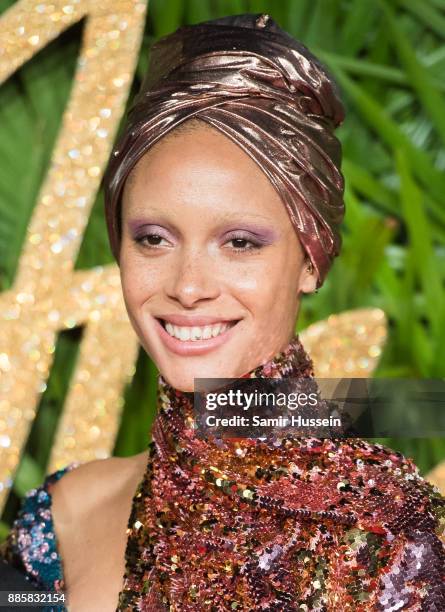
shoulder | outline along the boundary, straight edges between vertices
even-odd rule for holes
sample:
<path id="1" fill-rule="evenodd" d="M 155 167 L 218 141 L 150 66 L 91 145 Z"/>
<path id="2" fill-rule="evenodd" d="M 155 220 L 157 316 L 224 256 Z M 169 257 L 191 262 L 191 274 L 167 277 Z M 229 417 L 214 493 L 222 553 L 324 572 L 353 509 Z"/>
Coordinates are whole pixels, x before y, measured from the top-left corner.
<path id="1" fill-rule="evenodd" d="M 84 463 L 73 462 L 47 475 L 40 486 L 30 489 L 24 496 L 20 508 L 6 539 L 0 546 L 0 557 L 24 574 L 32 583 L 49 588 L 58 588 L 62 583 L 63 578 L 58 537 L 66 532 L 73 531 L 77 534 L 79 525 L 88 524 L 88 516 L 97 509 L 104 514 L 104 509 L 110 507 L 110 512 L 120 505 L 122 500 L 130 500 L 135 489 L 144 472 L 148 455 L 148 450 L 132 457 L 124 458 L 113 457 Z"/>
<path id="2" fill-rule="evenodd" d="M 443 500 L 438 488 L 431 484 L 421 475 L 417 466 L 412 459 L 393 449 L 378 443 L 374 443 L 361 439 L 348 439 L 340 442 L 335 450 L 335 463 L 340 472 L 349 471 L 358 484 L 362 482 L 372 487 L 375 494 L 378 486 L 383 494 L 393 491 L 393 487 L 400 487 L 407 493 L 414 491 L 425 496 Z"/>
<path id="3" fill-rule="evenodd" d="M 377 533 L 383 533 L 386 541 L 387 561 L 379 586 L 378 602 L 380 606 L 420 606 L 426 610 L 445 610 L 445 584 L 443 580 L 443 574 L 445 566 L 445 548 L 444 535 L 445 499 L 437 488 L 420 475 L 418 468 L 413 461 L 402 454 L 384 446 L 365 443 L 365 455 L 372 460 L 368 466 L 365 462 L 365 472 L 369 474 L 372 486 L 368 493 L 360 519 L 362 524 L 371 526 L 371 531 L 377 529 Z"/>
<path id="4" fill-rule="evenodd" d="M 421 476 L 414 462 L 399 452 L 385 446 L 358 439 L 317 441 L 304 447 L 304 454 L 308 459 L 307 477 L 309 481 L 322 482 L 323 498 L 328 505 L 328 510 L 347 513 L 353 523 L 341 532 L 341 542 L 349 551 L 346 557 L 345 578 L 351 580 L 350 559 L 356 557 L 358 567 L 372 577 L 375 586 L 370 590 L 370 596 L 377 609 L 406 609 L 445 610 L 445 585 L 443 581 L 443 572 L 445 565 L 445 549 L 443 540 L 445 501 L 438 489 Z"/>
<path id="5" fill-rule="evenodd" d="M 148 450 L 130 457 L 112 457 L 104 459 L 99 459 L 80 464 L 76 468 L 65 472 L 64 477 L 56 480 L 51 485 L 53 511 L 57 516 L 57 525 L 59 529 L 63 528 L 63 524 L 70 522 L 74 519 L 75 515 L 88 515 L 93 509 L 102 507 L 117 497 L 129 495 L 134 491 L 144 472 L 148 458 Z"/>
<path id="6" fill-rule="evenodd" d="M 401 453 L 383 445 L 369 442 L 365 440 L 348 438 L 332 440 L 328 439 L 304 443 L 302 457 L 307 472 L 306 479 L 315 484 L 322 482 L 324 487 L 343 509 L 352 513 L 363 527 L 383 533 L 389 531 L 395 534 L 408 533 L 414 529 L 435 530 L 438 534 L 441 527 L 440 516 L 444 513 L 445 501 L 438 489 L 421 476 L 415 463 Z"/>
<path id="7" fill-rule="evenodd" d="M 417 466 L 412 460 L 399 452 L 380 444 L 376 444 L 361 440 L 346 440 L 339 446 L 336 467 L 342 481 L 340 491 L 349 494 L 358 501 L 357 506 L 359 522 L 364 525 L 375 528 L 396 538 L 403 536 L 410 538 L 420 531 L 430 533 L 439 539 L 443 539 L 444 524 L 442 518 L 445 512 L 445 499 L 437 488 L 422 477 Z"/>
<path id="8" fill-rule="evenodd" d="M 86 592 L 88 582 L 85 561 L 85 550 L 89 550 L 89 561 L 99 576 L 112 582 L 116 572 L 122 575 L 124 568 L 119 565 L 124 559 L 126 540 L 126 531 L 133 497 L 139 483 L 143 477 L 148 459 L 148 450 L 138 455 L 126 458 L 113 457 L 95 460 L 82 464 L 57 481 L 52 488 L 52 511 L 55 537 L 58 543 L 58 551 L 63 563 L 63 576 L 65 583 L 79 593 Z"/>
<path id="9" fill-rule="evenodd" d="M 341 471 L 352 470 L 358 475 L 365 476 L 369 473 L 374 472 L 379 475 L 386 482 L 411 482 L 415 485 L 425 486 L 431 490 L 436 489 L 420 475 L 418 467 L 412 459 L 393 449 L 379 443 L 373 443 L 360 438 L 341 440 L 327 440 L 325 450 L 329 451 L 329 455 L 332 459 L 331 463 Z"/>

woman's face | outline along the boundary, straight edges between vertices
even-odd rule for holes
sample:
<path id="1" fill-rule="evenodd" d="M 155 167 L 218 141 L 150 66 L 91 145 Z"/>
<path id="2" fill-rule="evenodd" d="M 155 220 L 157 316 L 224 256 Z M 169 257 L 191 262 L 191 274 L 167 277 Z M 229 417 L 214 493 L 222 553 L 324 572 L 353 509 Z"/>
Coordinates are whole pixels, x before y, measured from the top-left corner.
<path id="1" fill-rule="evenodd" d="M 174 387 L 183 391 L 193 391 L 195 378 L 237 378 L 268 360 L 287 345 L 294 331 L 299 305 L 299 293 L 314 291 L 316 282 L 315 275 L 308 272 L 302 249 L 285 207 L 269 180 L 253 160 L 235 143 L 213 128 L 201 124 L 197 128 L 165 137 L 139 160 L 125 184 L 122 209 L 122 239 L 120 255 L 120 270 L 124 298 L 130 319 L 142 345 L 154 361 L 163 377 Z"/>

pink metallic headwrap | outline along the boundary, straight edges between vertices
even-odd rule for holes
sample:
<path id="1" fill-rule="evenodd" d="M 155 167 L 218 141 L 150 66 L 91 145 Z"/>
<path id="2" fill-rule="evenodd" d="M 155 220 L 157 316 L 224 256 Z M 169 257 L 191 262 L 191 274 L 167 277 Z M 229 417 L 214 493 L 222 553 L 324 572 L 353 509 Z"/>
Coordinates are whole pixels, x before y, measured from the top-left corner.
<path id="1" fill-rule="evenodd" d="M 334 257 L 339 254 L 341 243 L 339 228 L 344 215 L 343 189 L 344 181 L 341 171 L 341 146 L 333 131 L 344 120 L 344 111 L 333 80 L 315 57 L 266 15 L 244 14 L 180 28 L 153 46 L 147 75 L 128 115 L 126 127 L 111 156 L 105 179 L 105 211 L 112 252 L 118 262 L 121 241 L 120 201 L 124 183 L 130 171 L 147 150 L 171 130 L 188 119 L 197 118 L 218 129 L 240 146 L 260 166 L 282 198 L 303 247 L 313 264 L 318 276 L 318 287 L 322 284 Z"/>

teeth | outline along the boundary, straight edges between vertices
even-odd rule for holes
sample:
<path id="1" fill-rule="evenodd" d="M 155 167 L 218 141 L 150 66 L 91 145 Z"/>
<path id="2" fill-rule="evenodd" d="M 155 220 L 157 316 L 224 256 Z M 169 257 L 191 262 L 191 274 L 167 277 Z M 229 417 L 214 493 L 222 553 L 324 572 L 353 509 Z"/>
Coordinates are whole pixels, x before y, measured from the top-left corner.
<path id="1" fill-rule="evenodd" d="M 180 339 L 184 341 L 186 341 L 190 339 L 190 328 L 186 328 L 182 327 L 174 326 L 174 332 L 176 336 Z"/>
<path id="2" fill-rule="evenodd" d="M 170 324 L 166 321 L 165 326 L 166 331 L 172 336 L 182 341 L 193 341 L 215 337 L 226 331 L 231 325 L 227 323 L 221 323 L 199 327 L 200 326 L 179 326 Z"/>

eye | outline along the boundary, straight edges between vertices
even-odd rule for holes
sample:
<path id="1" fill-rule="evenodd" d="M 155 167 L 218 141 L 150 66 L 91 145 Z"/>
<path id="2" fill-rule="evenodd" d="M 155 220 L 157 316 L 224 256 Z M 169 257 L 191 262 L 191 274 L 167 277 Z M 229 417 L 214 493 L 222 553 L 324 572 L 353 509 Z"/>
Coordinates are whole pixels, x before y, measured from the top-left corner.
<path id="1" fill-rule="evenodd" d="M 256 246 L 254 244 L 246 239 L 242 238 L 235 238 L 230 240 L 230 241 L 234 247 L 235 248 L 239 250 L 244 250 L 247 248 L 252 248 L 252 246 Z"/>
<path id="2" fill-rule="evenodd" d="M 263 246 L 260 242 L 254 240 L 251 236 L 247 237 L 241 234 L 239 235 L 235 235 L 229 238 L 227 242 L 232 245 L 232 250 L 239 252 L 243 252 L 257 250 Z"/>
<path id="3" fill-rule="evenodd" d="M 151 234 L 145 234 L 142 236 L 134 238 L 136 243 L 149 247 L 153 247 L 164 246 L 161 244 L 163 240 L 167 243 L 166 239 L 155 233 Z"/>

